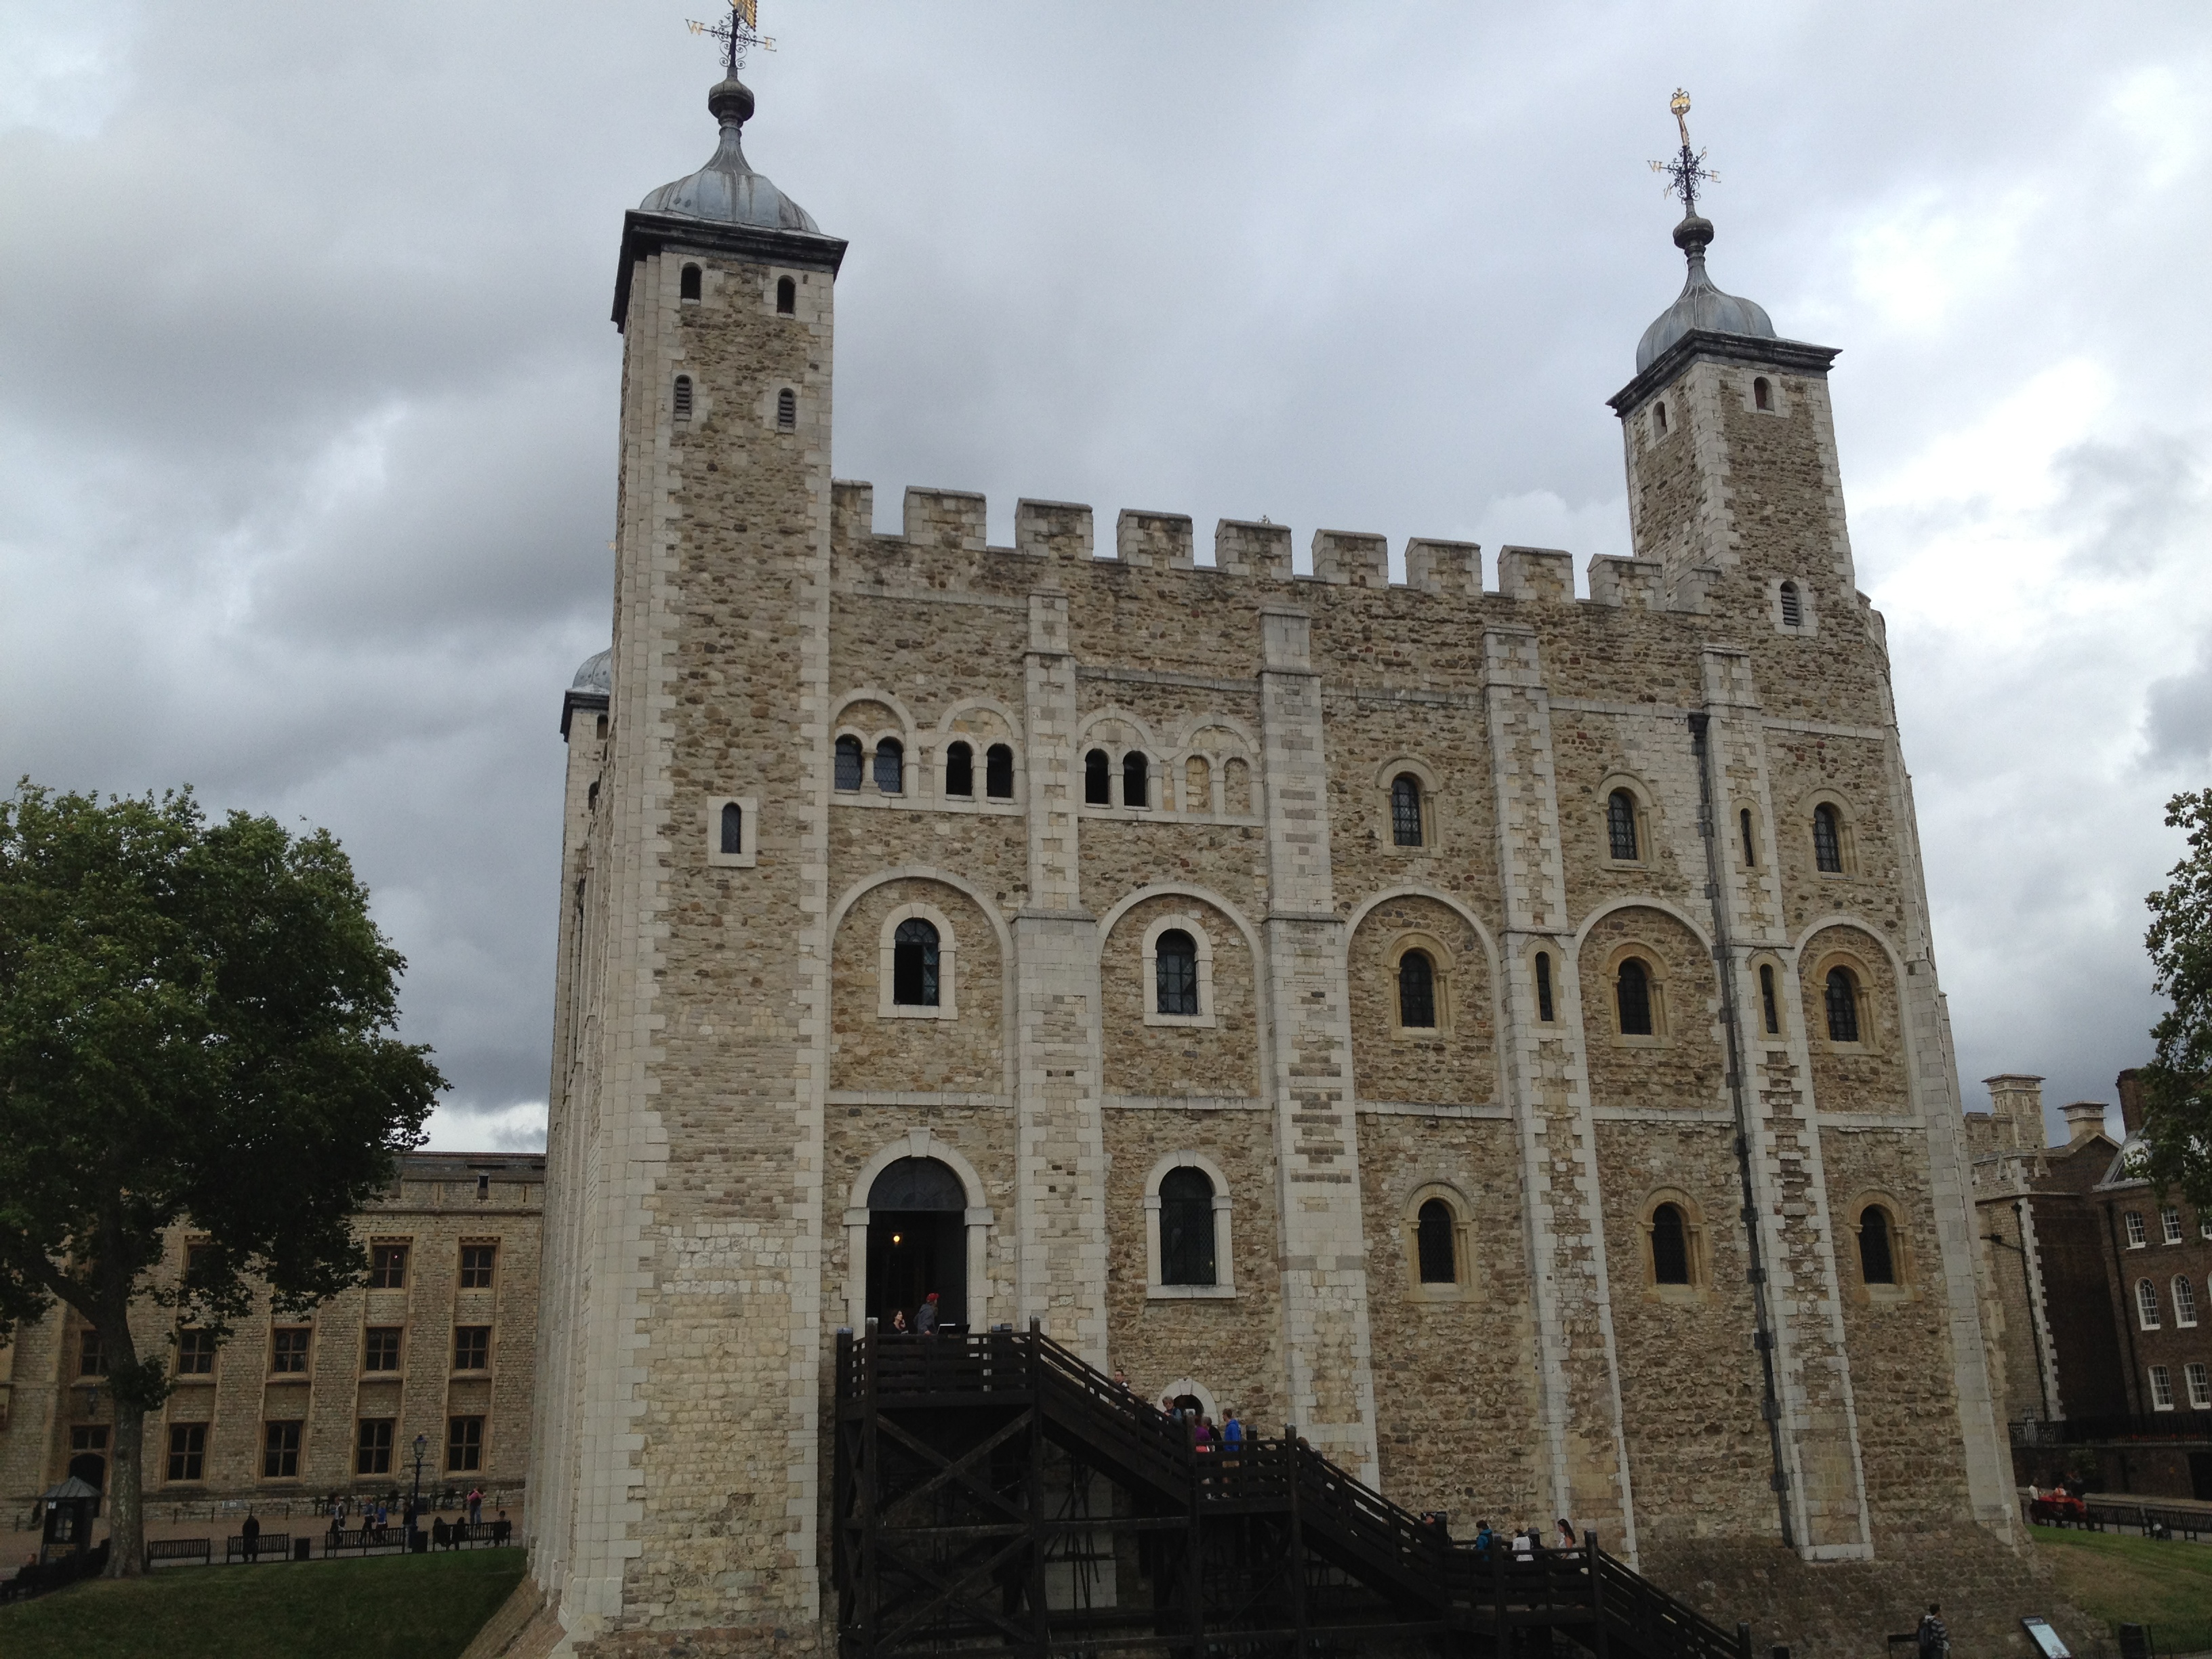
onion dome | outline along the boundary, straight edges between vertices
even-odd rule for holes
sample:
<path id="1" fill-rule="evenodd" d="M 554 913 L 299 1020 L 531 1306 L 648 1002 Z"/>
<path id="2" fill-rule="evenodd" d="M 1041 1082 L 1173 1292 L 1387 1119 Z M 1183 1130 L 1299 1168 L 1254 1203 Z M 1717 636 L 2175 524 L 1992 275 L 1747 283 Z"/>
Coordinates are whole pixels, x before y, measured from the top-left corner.
<path id="1" fill-rule="evenodd" d="M 741 145 L 741 128 L 755 110 L 755 99 L 750 90 L 732 75 L 711 89 L 708 106 L 720 124 L 720 137 L 714 153 L 699 171 L 651 191 L 640 204 L 640 211 L 683 216 L 714 222 L 820 234 L 819 227 L 807 213 L 747 164 Z"/>
<path id="2" fill-rule="evenodd" d="M 1754 301 L 1723 293 L 1713 285 L 1705 270 L 1705 250 L 1715 238 L 1712 222 L 1693 213 L 1684 217 L 1672 234 L 1675 244 L 1684 251 L 1689 268 L 1685 287 L 1675 301 L 1647 328 L 1637 349 L 1636 365 L 1639 375 L 1679 340 L 1694 331 L 1770 339 L 1778 337 L 1766 311 Z"/>
<path id="3" fill-rule="evenodd" d="M 597 653 L 585 660 L 575 674 L 571 690 L 611 696 L 611 648 Z"/>

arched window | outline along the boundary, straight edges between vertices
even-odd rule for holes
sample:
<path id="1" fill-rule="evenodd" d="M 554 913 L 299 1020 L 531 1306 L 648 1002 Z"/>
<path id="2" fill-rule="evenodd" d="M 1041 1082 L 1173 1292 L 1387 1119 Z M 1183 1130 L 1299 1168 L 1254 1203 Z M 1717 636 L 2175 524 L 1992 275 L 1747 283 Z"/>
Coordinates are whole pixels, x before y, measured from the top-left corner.
<path id="1" fill-rule="evenodd" d="M 1132 750 L 1125 754 L 1122 763 L 1123 787 L 1123 804 L 1125 807 L 1141 808 L 1149 807 L 1149 778 L 1147 757 L 1143 751 Z"/>
<path id="2" fill-rule="evenodd" d="M 1890 1215 L 1880 1204 L 1869 1204 L 1862 1210 L 1858 1231 L 1859 1249 L 1863 1281 L 1868 1285 L 1895 1285 L 1897 1280 Z"/>
<path id="3" fill-rule="evenodd" d="M 2146 1330 L 2160 1328 L 2162 1323 L 2159 1297 L 2155 1285 L 2149 1279 L 2138 1280 L 2136 1287 L 2137 1309 L 2141 1328 Z"/>
<path id="4" fill-rule="evenodd" d="M 1539 951 L 1534 957 L 1534 965 L 1539 1022 L 1549 1024 L 1555 1020 L 1551 958 L 1548 952 Z"/>
<path id="5" fill-rule="evenodd" d="M 795 430 L 797 409 L 795 391 L 787 387 L 778 391 L 776 423 L 778 429 L 787 432 Z"/>
<path id="6" fill-rule="evenodd" d="M 1421 793 L 1419 781 L 1410 774 L 1401 774 L 1393 781 L 1391 788 L 1391 808 L 1394 843 L 1402 847 L 1419 847 L 1423 845 L 1423 832 Z"/>
<path id="7" fill-rule="evenodd" d="M 1831 1041 L 1840 1043 L 1855 1043 L 1860 1042 L 1860 1025 L 1857 1002 L 1857 988 L 1853 975 L 1843 967 L 1832 968 L 1826 978 L 1825 994 L 1826 1021 Z"/>
<path id="8" fill-rule="evenodd" d="M 673 416 L 678 422 L 688 422 L 693 412 L 693 387 L 690 375 L 678 374 L 675 379 L 673 387 Z"/>
<path id="9" fill-rule="evenodd" d="M 1211 770 L 1207 759 L 1194 755 L 1186 760 L 1182 811 L 1191 813 L 1207 813 L 1212 811 Z"/>
<path id="10" fill-rule="evenodd" d="M 1654 1282 L 1660 1285 L 1686 1285 L 1692 1284 L 1688 1232 L 1681 1206 L 1669 1201 L 1658 1205 L 1652 1212 L 1650 1233 Z"/>
<path id="11" fill-rule="evenodd" d="M 1822 803 L 1815 807 L 1813 818 L 1813 829 L 1817 868 L 1822 872 L 1840 873 L 1843 869 L 1839 820 L 1835 808 L 1831 804 Z"/>
<path id="12" fill-rule="evenodd" d="M 939 1006 L 939 935 L 932 922 L 912 917 L 898 925 L 894 936 L 893 968 L 893 1001 L 896 1005 L 933 1007 Z"/>
<path id="13" fill-rule="evenodd" d="M 1760 964 L 1759 976 L 1765 1031 L 1769 1035 L 1779 1035 L 1778 1006 L 1774 971 L 1771 964 Z"/>
<path id="14" fill-rule="evenodd" d="M 1802 626 L 1802 604 L 1798 588 L 1794 581 L 1785 580 L 1779 585 L 1779 599 L 1783 627 L 1794 629 Z"/>
<path id="15" fill-rule="evenodd" d="M 699 266 L 694 264 L 686 264 L 681 270 L 679 283 L 679 299 L 684 302 L 696 302 L 700 300 L 702 290 L 702 273 Z"/>
<path id="16" fill-rule="evenodd" d="M 971 746 L 963 741 L 951 744 L 946 752 L 945 793 L 951 797 L 972 797 L 974 793 L 973 757 Z"/>
<path id="17" fill-rule="evenodd" d="M 1655 404 L 1654 422 L 1656 434 L 1662 438 L 1667 435 L 1668 429 L 1668 418 L 1666 406 L 1663 402 Z"/>
<path id="18" fill-rule="evenodd" d="M 720 813 L 720 851 L 725 854 L 738 854 L 743 852 L 743 817 L 741 807 L 735 801 L 724 803 Z"/>
<path id="19" fill-rule="evenodd" d="M 1408 949 L 1400 957 L 1398 973 L 1399 1024 L 1406 1029 L 1434 1029 L 1437 1025 L 1434 965 L 1426 951 Z"/>
<path id="20" fill-rule="evenodd" d="M 1440 1198 L 1430 1198 L 1420 1206 L 1416 1224 L 1417 1251 L 1420 1283 L 1426 1285 L 1457 1283 L 1456 1241 L 1456 1219 L 1449 1205 Z"/>
<path id="21" fill-rule="evenodd" d="M 1159 1183 L 1161 1281 L 1166 1285 L 1212 1285 L 1217 1280 L 1212 1182 L 1202 1170 L 1184 1165 L 1168 1171 Z"/>
<path id="22" fill-rule="evenodd" d="M 1156 1007 L 1161 1015 L 1196 1016 L 1200 1012 L 1197 946 L 1191 934 L 1178 928 L 1162 933 L 1155 943 Z"/>
<path id="23" fill-rule="evenodd" d="M 1742 842 L 1745 867 L 1751 870 L 1757 867 L 1755 839 L 1751 811 L 1747 808 L 1740 810 L 1740 823 Z"/>
<path id="24" fill-rule="evenodd" d="M 1761 410 L 1769 410 L 1772 408 L 1770 382 L 1765 377 L 1758 377 L 1753 380 L 1753 387 L 1755 409 Z"/>
<path id="25" fill-rule="evenodd" d="M 864 775 L 863 751 L 860 741 L 856 736 L 847 735 L 837 738 L 835 747 L 835 788 L 840 791 L 856 792 L 861 787 Z"/>
<path id="26" fill-rule="evenodd" d="M 1610 857 L 1616 860 L 1634 861 L 1638 858 L 1638 847 L 1636 805 L 1633 796 L 1627 790 L 1614 790 L 1610 795 L 1607 805 L 1607 830 Z"/>
<path id="27" fill-rule="evenodd" d="M 786 276 L 779 279 L 777 283 L 775 308 L 778 314 L 789 315 L 795 313 L 796 282 L 793 277 Z"/>
<path id="28" fill-rule="evenodd" d="M 1011 747 L 1004 744 L 990 745 L 986 753 L 986 789 L 988 799 L 1010 799 L 1014 793 L 1014 757 Z"/>
<path id="29" fill-rule="evenodd" d="M 1647 966 L 1640 960 L 1632 957 L 1624 959 L 1620 965 L 1616 987 L 1620 1033 L 1624 1036 L 1650 1036 L 1653 1034 L 1650 981 Z"/>
<path id="30" fill-rule="evenodd" d="M 902 745 L 895 739 L 886 738 L 879 742 L 874 755 L 873 775 L 876 786 L 882 793 L 896 794 L 902 792 Z"/>
<path id="31" fill-rule="evenodd" d="M 1085 763 L 1085 799 L 1086 805 L 1109 805 L 1111 802 L 1110 760 L 1104 749 L 1095 749 L 1086 753 Z"/>
<path id="32" fill-rule="evenodd" d="M 2197 1304 L 2191 1280 L 2185 1276 L 2176 1276 L 2172 1281 L 2172 1294 L 2178 1326 L 2193 1328 L 2197 1323 Z"/>

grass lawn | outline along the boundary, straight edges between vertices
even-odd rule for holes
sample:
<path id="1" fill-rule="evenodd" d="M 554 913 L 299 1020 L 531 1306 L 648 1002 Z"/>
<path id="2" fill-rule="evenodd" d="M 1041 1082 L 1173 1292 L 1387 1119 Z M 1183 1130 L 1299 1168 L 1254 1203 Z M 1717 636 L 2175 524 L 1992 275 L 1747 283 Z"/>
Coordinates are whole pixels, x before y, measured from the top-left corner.
<path id="1" fill-rule="evenodd" d="M 2045 1527 L 2029 1528 L 2040 1556 L 2052 1565 L 2058 1589 L 2083 1613 L 2108 1624 L 2124 1622 L 2148 1625 L 2160 1652 L 2186 1653 L 2212 1650 L 2212 1545 Z"/>
<path id="2" fill-rule="evenodd" d="M 0 1607 L 0 1654 L 11 1659 L 450 1659 L 459 1654 L 526 1571 L 524 1550 L 508 1548 L 301 1564 L 165 1568 L 137 1582 L 87 1582 L 16 1607 Z"/>

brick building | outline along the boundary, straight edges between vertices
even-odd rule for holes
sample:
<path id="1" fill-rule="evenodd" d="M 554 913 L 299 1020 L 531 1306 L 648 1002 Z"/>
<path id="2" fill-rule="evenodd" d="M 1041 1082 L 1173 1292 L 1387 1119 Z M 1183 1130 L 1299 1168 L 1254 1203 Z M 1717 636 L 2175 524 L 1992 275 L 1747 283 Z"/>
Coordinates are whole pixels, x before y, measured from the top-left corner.
<path id="1" fill-rule="evenodd" d="M 426 1435 L 425 1485 L 453 1480 L 520 1492 L 527 1473 L 545 1166 L 543 1156 L 419 1152 L 402 1158 L 398 1182 L 356 1224 L 372 1260 L 372 1280 L 296 1318 L 271 1319 L 265 1307 L 240 1322 L 228 1340 L 217 1345 L 151 1305 L 134 1315 L 133 1337 L 141 1352 L 169 1352 L 177 1386 L 162 1408 L 147 1418 L 143 1491 L 156 1516 L 164 1501 L 238 1498 L 259 1501 L 389 1490 L 412 1479 L 412 1439 Z M 34 1495 L 70 1474 L 105 1485 L 113 1419 L 98 1337 L 76 1314 L 58 1305 L 0 1349 L 0 1497 L 21 1513 Z M 161 1273 L 179 1277 L 192 1233 L 174 1229 Z"/>
<path id="2" fill-rule="evenodd" d="M 561 717 L 568 750 L 532 1570 L 576 1651 L 829 1650 L 827 1356 L 836 1333 L 940 1292 L 950 1320 L 1027 1322 L 1160 1395 L 1301 1432 L 1407 1505 L 1586 1522 L 1661 1582 L 1786 1638 L 1864 1650 L 1939 1577 L 1954 1631 L 2016 1645 L 2015 1615 L 2033 1609 L 1983 1339 L 1967 1149 L 1880 617 L 1856 587 L 1828 398 L 1832 350 L 1790 341 L 1706 276 L 1707 221 L 1684 219 L 1685 289 L 1645 334 L 1618 395 L 1635 557 L 1592 559 L 1583 600 L 1566 552 L 1508 546 L 1413 539 L 1394 583 L 1381 535 L 1316 531 L 1303 574 L 1286 526 L 1224 520 L 1201 564 L 1188 516 L 1022 500 L 1011 547 L 988 546 L 980 496 L 908 488 L 896 532 L 879 531 L 873 489 L 831 476 L 834 284 L 846 248 L 746 163 L 738 137 L 755 100 L 734 79 L 714 88 L 720 148 L 625 218 L 613 316 L 625 339 L 612 647 L 580 672 Z"/>

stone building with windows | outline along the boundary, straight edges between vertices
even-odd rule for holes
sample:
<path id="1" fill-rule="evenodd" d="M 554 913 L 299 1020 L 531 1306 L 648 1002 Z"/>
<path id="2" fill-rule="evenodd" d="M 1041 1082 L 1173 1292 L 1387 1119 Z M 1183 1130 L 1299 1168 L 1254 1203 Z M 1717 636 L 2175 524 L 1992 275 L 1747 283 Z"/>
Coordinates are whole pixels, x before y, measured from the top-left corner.
<path id="1" fill-rule="evenodd" d="M 579 1652 L 828 1647 L 828 1364 L 836 1333 L 939 1297 L 950 1324 L 1030 1321 L 1138 1389 L 1285 1425 L 1409 1507 L 1587 1524 L 1663 1583 L 1769 1629 L 1890 1630 L 1939 1569 L 1954 1626 L 2011 1643 L 2028 1592 L 1980 1317 L 1966 1139 L 1880 617 L 1856 589 L 1828 394 L 1832 350 L 1780 338 L 1764 311 L 1711 285 L 1702 217 L 1674 231 L 1689 272 L 1616 393 L 1635 556 L 1590 560 L 1583 599 L 1565 551 L 1413 538 L 1396 580 L 1382 535 L 1320 529 L 1300 570 L 1288 526 L 1222 520 L 1205 562 L 1189 517 L 1023 499 L 1009 546 L 990 545 L 981 496 L 910 487 L 884 529 L 873 488 L 832 472 L 835 283 L 846 248 L 745 161 L 752 94 L 730 79 L 709 97 L 722 134 L 713 160 L 624 217 L 612 317 L 625 337 L 612 645 L 580 672 L 561 716 L 568 755 L 532 1533 L 534 1577 Z"/>
<path id="2" fill-rule="evenodd" d="M 412 1481 L 414 1437 L 426 1436 L 425 1488 L 455 1481 L 520 1493 L 527 1475 L 545 1162 L 541 1155 L 416 1152 L 402 1157 L 397 1182 L 356 1224 L 372 1262 L 369 1281 L 301 1316 L 271 1318 L 265 1304 L 219 1342 L 150 1304 L 133 1316 L 133 1338 L 142 1354 L 167 1352 L 176 1384 L 166 1403 L 146 1419 L 143 1492 L 156 1519 L 166 1503 L 236 1499 L 264 1503 L 390 1490 Z M 70 1474 L 105 1488 L 114 1419 L 100 1338 L 75 1312 L 58 1305 L 0 1349 L 0 1495 L 21 1513 L 33 1496 Z M 180 1278 L 194 1238 L 189 1227 L 173 1230 L 161 1273 Z"/>

